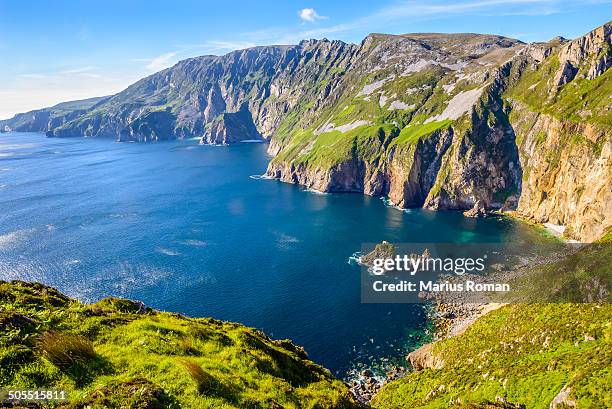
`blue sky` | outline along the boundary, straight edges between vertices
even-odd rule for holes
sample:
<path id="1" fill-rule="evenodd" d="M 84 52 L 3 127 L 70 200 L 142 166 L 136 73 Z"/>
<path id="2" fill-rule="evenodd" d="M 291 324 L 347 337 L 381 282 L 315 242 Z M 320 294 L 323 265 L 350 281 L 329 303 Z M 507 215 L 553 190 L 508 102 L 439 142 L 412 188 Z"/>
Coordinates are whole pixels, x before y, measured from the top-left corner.
<path id="1" fill-rule="evenodd" d="M 560 35 L 570 38 L 576 37 L 608 21 L 612 15 L 612 0 L 567 1 L 563 0 L 530 0 L 392 1 L 237 1 L 233 0 L 203 1 L 110 0 L 102 1 L 0 1 L 0 118 L 7 118 L 15 113 L 51 105 L 63 101 L 115 93 L 142 77 L 169 66 L 182 59 L 203 54 L 223 54 L 232 50 L 256 45 L 277 44 L 293 44 L 304 38 L 327 38 L 359 43 L 369 32 L 401 33 L 420 32 L 472 32 L 501 34 L 528 42 L 544 40 Z"/>

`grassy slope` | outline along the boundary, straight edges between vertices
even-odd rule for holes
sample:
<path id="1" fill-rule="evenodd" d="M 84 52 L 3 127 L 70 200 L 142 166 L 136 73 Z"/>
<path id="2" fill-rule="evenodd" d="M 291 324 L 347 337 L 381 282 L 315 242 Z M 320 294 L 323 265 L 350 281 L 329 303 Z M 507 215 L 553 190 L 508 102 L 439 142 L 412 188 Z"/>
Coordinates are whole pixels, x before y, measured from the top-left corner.
<path id="1" fill-rule="evenodd" d="M 437 83 L 445 76 L 445 71 L 439 67 L 435 67 L 387 82 L 367 96 L 356 95 L 362 86 L 372 83 L 381 78 L 385 78 L 386 72 L 377 73 L 377 77 L 351 78 L 358 86 L 341 96 L 336 102 L 319 112 L 319 119 L 307 126 L 300 121 L 299 116 L 289 115 L 282 123 L 274 138 L 278 141 L 282 141 L 284 148 L 272 161 L 276 163 L 284 162 L 305 163 L 310 167 L 325 169 L 356 157 L 372 162 L 385 154 L 385 147 L 398 136 L 400 130 L 410 124 L 409 134 L 419 133 L 414 142 L 431 134 L 435 129 L 448 126 L 450 121 L 421 125 L 426 116 L 422 112 L 433 115 L 442 111 L 447 100 L 451 98 L 440 87 L 436 88 Z M 361 126 L 346 132 L 333 131 L 315 135 L 314 130 L 329 122 L 337 126 L 352 123 L 359 120 L 369 120 L 372 125 Z M 407 109 L 390 109 L 390 101 L 399 101 L 412 107 Z M 379 103 L 381 94 L 387 96 L 388 100 L 383 107 Z M 409 143 L 414 140 L 403 139 L 397 143 Z M 455 94 L 464 88 L 458 87 Z M 417 111 L 422 114 L 415 117 Z"/>
<path id="2" fill-rule="evenodd" d="M 130 402 L 131 407 L 168 407 L 199 408 L 244 407 L 261 408 L 282 406 L 286 408 L 347 408 L 355 406 L 344 384 L 333 378 L 327 370 L 307 360 L 304 351 L 287 341 L 273 341 L 258 331 L 241 325 L 204 318 L 189 318 L 175 314 L 154 311 L 127 300 L 105 299 L 95 304 L 87 305 L 68 298 L 51 288 L 38 284 L 18 282 L 0 282 L 0 386 L 32 388 L 43 387 L 67 388 L 73 397 L 94 407 Z"/>
<path id="3" fill-rule="evenodd" d="M 585 73 L 586 67 L 581 67 L 575 79 L 564 85 L 557 90 L 553 89 L 550 83 L 559 68 L 559 59 L 555 53 L 546 59 L 537 69 L 527 69 L 520 78 L 519 82 L 508 91 L 506 96 L 526 103 L 533 111 L 548 114 L 563 120 L 570 120 L 574 122 L 585 122 L 604 127 L 612 127 L 612 112 L 609 108 L 609 97 L 612 93 L 612 70 L 608 70 L 603 74 L 592 80 L 580 77 Z"/>
<path id="4" fill-rule="evenodd" d="M 413 373 L 401 380 L 386 385 L 373 401 L 375 408 L 438 408 L 471 405 L 485 408 L 487 403 L 495 403 L 499 397 L 516 404 L 525 404 L 527 408 L 546 408 L 564 386 L 571 387 L 570 398 L 576 401 L 579 408 L 595 408 L 612 407 L 612 396 L 609 392 L 612 384 L 612 305 L 607 304 L 563 303 L 523 303 L 511 304 L 485 315 L 460 336 L 434 343 L 433 354 L 444 361 L 444 366 L 439 370 L 427 369 Z M 610 239 L 608 234 L 607 242 L 588 247 L 558 262 L 536 268 L 523 289 L 530 294 L 540 294 L 539 300 L 576 300 L 580 283 L 586 284 L 582 294 L 591 294 L 597 290 L 592 284 L 596 282 L 600 288 L 607 288 L 609 298 Z M 545 285 L 554 275 L 556 284 L 551 287 Z"/>

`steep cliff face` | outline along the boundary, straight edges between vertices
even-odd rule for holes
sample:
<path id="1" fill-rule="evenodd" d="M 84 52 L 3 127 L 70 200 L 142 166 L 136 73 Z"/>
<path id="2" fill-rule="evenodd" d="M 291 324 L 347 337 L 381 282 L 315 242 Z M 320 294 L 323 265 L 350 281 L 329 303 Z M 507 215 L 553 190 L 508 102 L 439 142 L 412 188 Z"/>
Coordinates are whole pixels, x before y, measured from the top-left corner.
<path id="1" fill-rule="evenodd" d="M 612 223 L 610 150 L 612 122 L 610 76 L 610 23 L 572 41 L 557 38 L 548 43 L 528 45 L 494 43 L 474 48 L 484 50 L 482 55 L 467 62 L 441 62 L 449 49 L 439 49 L 439 38 L 419 37 L 419 46 L 427 42 L 426 52 L 407 45 L 403 58 L 416 72 L 399 63 L 381 68 L 389 50 L 401 50 L 404 39 L 373 36 L 366 39 L 358 53 L 361 58 L 353 66 L 354 72 L 369 72 L 363 86 L 347 87 L 331 111 L 322 111 L 320 122 L 294 133 L 291 139 L 272 140 L 271 152 L 276 155 L 269 166 L 268 175 L 323 191 L 356 191 L 374 195 L 388 195 L 393 203 L 403 207 L 422 206 L 433 209 L 468 209 L 478 203 L 488 209 L 517 210 L 518 214 L 538 222 L 564 225 L 566 237 L 590 242 L 601 236 Z M 372 132 L 387 132 L 377 145 L 372 143 Z M 363 147 L 373 147 L 370 153 L 364 153 Z M 458 44 L 455 39 L 442 44 Z M 487 44 L 490 38 L 478 38 Z"/>
<path id="2" fill-rule="evenodd" d="M 237 113 L 242 107 L 250 113 L 251 119 L 244 117 L 246 127 L 253 123 L 264 138 L 270 138 L 290 112 L 300 111 L 302 121 L 307 121 L 326 100 L 330 92 L 336 87 L 345 67 L 349 66 L 356 46 L 337 41 L 303 41 L 297 46 L 281 46 L 257 47 L 233 52 L 223 56 L 203 56 L 182 61 L 174 66 L 141 80 L 75 119 L 49 130 L 49 135 L 59 137 L 70 136 L 111 137 L 121 140 L 147 141 L 152 140 L 203 137 L 203 141 L 216 140 L 212 135 L 220 124 L 224 128 L 224 121 L 218 122 L 207 128 L 221 115 Z"/>
<path id="3" fill-rule="evenodd" d="M 450 127 L 445 129 L 437 130 L 429 138 L 421 139 L 412 144 L 396 144 L 390 147 L 388 154 L 388 164 L 386 169 L 388 177 L 388 198 L 396 205 L 402 207 L 417 207 L 422 205 L 434 184 L 444 155 L 452 142 L 453 131 Z"/>
<path id="4" fill-rule="evenodd" d="M 238 112 L 232 113 L 223 113 L 216 118 L 211 123 L 206 126 L 204 133 L 201 139 L 201 143 L 206 144 L 229 144 L 247 140 L 262 140 L 262 136 L 257 130 L 250 113 L 245 104 Z"/>
<path id="5" fill-rule="evenodd" d="M 516 135 L 520 163 L 523 173 L 517 213 L 536 222 L 561 225 L 567 238 L 590 242 L 602 236 L 612 223 L 612 103 L 612 70 L 610 70 L 612 51 L 610 44 L 612 25 L 607 24 L 580 38 L 557 46 L 538 65 L 527 59 L 519 79 L 509 88 L 506 95 L 511 106 L 510 121 Z"/>
<path id="6" fill-rule="evenodd" d="M 387 195 L 394 204 L 405 207 L 424 205 L 433 209 L 460 209 L 472 207 L 478 199 L 490 207 L 500 207 L 508 196 L 517 193 L 520 174 L 514 137 L 507 120 L 507 110 L 500 96 L 506 84 L 500 77 L 507 76 L 511 66 L 507 61 L 518 55 L 525 46 L 521 43 L 501 37 L 478 35 L 431 35 L 396 36 L 371 35 L 362 43 L 347 79 L 354 85 L 341 88 L 336 103 L 321 112 L 320 119 L 309 127 L 303 127 L 289 138 L 272 137 L 270 152 L 277 155 L 269 165 L 268 175 L 323 191 L 357 191 L 373 195 Z M 374 143 L 376 133 L 386 134 Z"/>
<path id="7" fill-rule="evenodd" d="M 436 181 L 425 201 L 425 207 L 436 209 L 463 209 L 470 208 L 479 201 L 487 208 L 499 208 L 508 203 L 515 202 L 520 186 L 521 172 L 515 140 L 514 130 L 508 120 L 508 110 L 500 96 L 505 87 L 512 64 L 507 63 L 497 71 L 494 79 L 471 110 L 468 117 L 461 122 L 455 122 L 456 135 L 448 152 L 442 159 L 442 165 L 437 175 Z"/>
<path id="8" fill-rule="evenodd" d="M 535 221 L 566 225 L 567 236 L 590 241 L 611 224 L 609 212 L 610 158 L 612 47 L 610 43 L 611 22 L 571 42 L 560 37 L 545 43 L 526 44 L 500 36 L 472 34 L 417 34 L 395 35 L 371 34 L 358 45 L 326 40 L 308 40 L 294 46 L 256 47 L 223 55 L 191 58 L 135 83 L 122 92 L 82 110 L 50 120 L 27 116 L 12 122 L 31 130 L 47 130 L 50 136 L 102 136 L 139 141 L 198 137 L 202 143 L 227 143 L 260 138 L 270 141 L 268 151 L 273 157 L 266 175 L 322 191 L 347 191 L 386 196 L 399 207 L 423 206 L 432 209 L 468 209 L 479 203 L 479 208 L 513 210 Z"/>
<path id="9" fill-rule="evenodd" d="M 550 223 L 565 226 L 565 237 L 589 242 L 594 241 L 605 233 L 606 226 L 612 225 L 612 191 L 611 186 L 612 164 L 612 140 L 608 131 L 589 124 L 578 124 L 568 121 L 562 121 L 550 115 L 533 112 L 518 102 L 513 105 L 513 124 L 517 132 L 517 140 L 523 172 L 522 188 L 517 210 L 519 214 L 540 223 Z"/>

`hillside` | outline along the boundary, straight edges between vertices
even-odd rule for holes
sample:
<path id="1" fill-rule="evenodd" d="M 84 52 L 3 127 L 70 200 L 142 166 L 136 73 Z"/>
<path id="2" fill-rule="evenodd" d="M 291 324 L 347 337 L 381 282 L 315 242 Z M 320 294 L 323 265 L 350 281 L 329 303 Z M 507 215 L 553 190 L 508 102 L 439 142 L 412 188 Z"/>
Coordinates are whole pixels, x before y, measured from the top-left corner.
<path id="1" fill-rule="evenodd" d="M 0 120 L 0 132 L 7 132 L 11 131 L 24 132 L 44 132 L 57 127 L 79 116 L 97 104 L 104 101 L 109 97 L 95 97 L 82 100 L 69 101 L 61 103 L 49 108 L 45 108 L 15 115 L 12 119 Z"/>
<path id="2" fill-rule="evenodd" d="M 85 110 L 76 110 L 56 121 L 32 121 L 14 127 L 15 119 L 0 122 L 0 128 L 40 130 L 57 137 L 81 136 L 140 141 L 198 137 L 204 143 L 230 143 L 261 138 L 270 141 L 269 151 L 274 157 L 267 168 L 267 176 L 326 192 L 354 192 L 387 196 L 396 206 L 466 210 L 478 205 L 487 209 L 515 210 L 521 216 L 539 223 L 561 225 L 567 238 L 588 242 L 598 239 L 612 222 L 612 194 L 608 188 L 612 172 L 612 114 L 610 110 L 612 51 L 610 22 L 572 41 L 557 38 L 545 43 L 527 44 L 501 36 L 477 34 L 371 34 L 358 45 L 326 40 L 305 40 L 294 46 L 267 46 L 235 51 L 225 55 L 191 58 L 141 80 L 121 92 Z"/>
<path id="3" fill-rule="evenodd" d="M 539 266 L 513 284 L 519 286 L 522 300 L 487 313 L 460 335 L 440 340 L 411 354 L 416 370 L 400 380 L 386 384 L 372 402 L 374 408 L 503 408 L 507 409 L 526 408 L 558 409 L 565 408 L 603 408 L 612 406 L 610 391 L 612 372 L 610 365 L 612 357 L 612 313 L 610 285 L 611 240 L 608 233 L 608 239 L 581 249 L 556 262 Z"/>
<path id="4" fill-rule="evenodd" d="M 331 376 L 329 371 L 309 361 L 304 350 L 287 340 L 275 341 L 258 331 L 241 325 L 207 318 L 190 318 L 176 314 L 155 311 L 137 302 L 114 298 L 107 298 L 89 305 L 70 299 L 52 288 L 33 283 L 0 281 L 0 385 L 18 388 L 59 388 L 68 390 L 70 402 L 61 407 L 200 408 L 352 408 L 356 406 L 345 385 Z"/>

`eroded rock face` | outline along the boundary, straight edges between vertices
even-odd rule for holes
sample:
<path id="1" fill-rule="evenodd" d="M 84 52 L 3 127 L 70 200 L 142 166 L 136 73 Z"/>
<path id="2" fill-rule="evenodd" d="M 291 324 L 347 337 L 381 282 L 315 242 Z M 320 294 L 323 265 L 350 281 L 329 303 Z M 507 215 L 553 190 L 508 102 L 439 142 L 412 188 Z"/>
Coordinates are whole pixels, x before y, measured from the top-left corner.
<path id="1" fill-rule="evenodd" d="M 570 42 L 562 48 L 559 54 L 559 58 L 562 67 L 566 67 L 567 62 L 574 66 L 587 64 L 586 77 L 589 79 L 593 79 L 603 74 L 606 70 L 612 66 L 612 50 L 609 46 L 612 33 L 612 24 L 609 23 L 599 27 L 583 36 L 575 40 Z"/>
<path id="2" fill-rule="evenodd" d="M 517 210 L 519 214 L 539 223 L 550 223 L 566 226 L 565 236 L 583 241 L 592 242 L 604 234 L 606 226 L 612 225 L 612 140 L 611 135 L 604 130 L 587 124 L 578 124 L 557 119 L 549 115 L 534 113 L 519 103 L 515 103 L 513 109 L 517 112 L 514 123 L 517 134 L 520 160 L 523 170 L 522 188 Z"/>
<path id="3" fill-rule="evenodd" d="M 417 349 L 409 353 L 406 358 L 414 370 L 419 371 L 425 369 L 438 369 L 442 368 L 444 364 L 443 360 L 437 357 L 433 352 L 433 343 L 428 343 Z"/>
<path id="4" fill-rule="evenodd" d="M 229 144 L 247 140 L 263 140 L 262 136 L 257 130 L 250 114 L 245 104 L 237 113 L 225 113 L 220 115 L 207 126 L 199 143 L 208 144 Z"/>
<path id="5" fill-rule="evenodd" d="M 463 213 L 464 216 L 469 217 L 475 218 L 480 217 L 484 217 L 487 215 L 486 208 L 483 202 L 479 200 L 475 203 L 473 208 L 464 212 Z"/>

